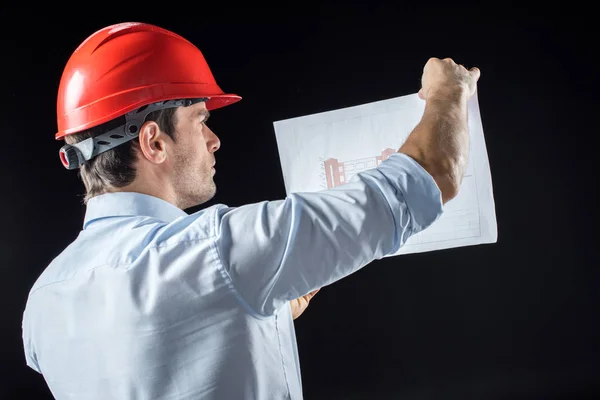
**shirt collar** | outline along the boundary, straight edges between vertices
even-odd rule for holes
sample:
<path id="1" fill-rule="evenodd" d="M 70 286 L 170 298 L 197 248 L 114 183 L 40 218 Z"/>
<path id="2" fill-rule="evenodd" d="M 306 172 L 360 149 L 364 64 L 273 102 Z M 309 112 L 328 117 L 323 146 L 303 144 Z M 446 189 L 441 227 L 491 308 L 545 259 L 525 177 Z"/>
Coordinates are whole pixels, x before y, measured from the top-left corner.
<path id="1" fill-rule="evenodd" d="M 87 203 L 87 209 L 85 215 L 83 229 L 87 228 L 91 222 L 103 218 L 119 216 L 146 216 L 156 218 L 165 222 L 171 222 L 180 217 L 188 214 L 174 205 L 166 201 L 156 197 L 144 194 L 132 192 L 117 192 L 115 193 L 109 193 L 93 197 Z"/>

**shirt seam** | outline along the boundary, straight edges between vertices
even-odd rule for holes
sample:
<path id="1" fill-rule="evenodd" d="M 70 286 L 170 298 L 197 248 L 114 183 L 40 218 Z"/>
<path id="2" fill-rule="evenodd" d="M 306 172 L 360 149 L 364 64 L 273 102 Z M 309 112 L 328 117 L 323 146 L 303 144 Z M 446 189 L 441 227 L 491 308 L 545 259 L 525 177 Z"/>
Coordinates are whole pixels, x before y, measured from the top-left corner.
<path id="1" fill-rule="evenodd" d="M 220 252 L 215 240 L 212 240 L 211 246 L 214 250 L 217 257 L 216 264 L 223 277 L 225 278 L 238 301 L 251 317 L 261 320 L 271 319 L 275 316 L 261 314 L 256 310 L 246 301 L 241 293 L 237 289 L 231 276 L 224 266 Z M 214 236 L 215 238 L 219 235 L 216 234 L 217 230 L 217 220 L 216 216 L 219 209 L 215 209 L 211 216 L 212 220 Z"/>
<path id="2" fill-rule="evenodd" d="M 131 262 L 117 262 L 115 263 L 106 263 L 100 264 L 85 270 L 86 271 L 78 271 L 71 277 L 48 283 L 47 283 L 32 290 L 29 295 L 30 296 L 39 290 L 48 286 L 70 281 L 78 276 L 83 273 L 87 273 L 91 272 L 96 269 L 104 267 L 110 267 L 114 269 L 121 266 L 130 267 L 134 264 Z M 203 240 L 213 240 L 217 236 L 214 234 L 203 237 L 197 237 L 190 239 L 186 239 L 178 240 L 173 243 L 168 243 L 164 242 L 159 244 L 148 246 L 147 249 L 151 250 L 173 246 L 186 243 L 195 242 Z"/>
<path id="3" fill-rule="evenodd" d="M 415 233 L 414 215 L 408 202 L 407 199 L 406 193 L 401 189 L 403 188 L 398 188 L 398 190 L 405 200 L 404 203 L 406 205 L 406 209 L 410 217 L 410 236 L 413 236 Z M 396 218 L 393 218 L 396 232 L 398 232 L 398 228 Z M 393 211 L 390 206 L 390 209 L 393 216 Z M 389 203 L 388 201 L 388 205 L 389 207 Z"/>
<path id="4" fill-rule="evenodd" d="M 278 348 L 281 360 L 284 378 L 284 379 L 286 383 L 286 387 L 288 392 L 287 395 L 288 399 L 291 399 L 291 393 L 285 365 L 285 359 L 283 355 L 281 339 L 279 325 L 279 316 L 275 314 L 275 323 L 278 341 Z"/>
<path id="5" fill-rule="evenodd" d="M 394 236 L 398 237 L 397 244 L 395 240 L 393 244 L 392 243 L 391 249 L 387 250 L 385 254 L 391 254 L 396 248 L 400 242 L 400 238 L 398 234 L 398 222 L 396 218 L 394 210 L 390 203 L 385 194 L 378 185 L 371 185 L 369 180 L 366 179 L 362 182 L 373 191 L 381 196 L 387 206 L 388 211 L 389 210 L 394 228 Z M 412 235 L 414 231 L 413 224 L 412 222 L 414 218 L 407 201 L 404 192 L 400 188 L 393 184 L 386 174 L 381 171 L 379 171 L 386 181 L 390 187 L 391 187 L 406 199 L 403 203 L 406 207 L 410 220 L 410 235 Z"/>
<path id="6" fill-rule="evenodd" d="M 107 267 L 115 268 L 121 266 L 131 266 L 132 263 L 104 263 L 106 264 L 101 264 L 93 267 L 84 271 L 80 271 L 76 273 L 71 277 L 66 279 L 63 279 L 48 283 L 37 287 L 30 292 L 29 297 L 33 295 L 36 292 L 43 288 L 57 284 L 70 281 L 74 279 L 78 276 L 83 273 L 88 273 L 93 271 L 98 268 Z"/>
<path id="7" fill-rule="evenodd" d="M 420 178 L 424 178 L 430 180 L 438 189 L 437 184 L 429 172 L 424 169 L 418 162 L 411 157 L 406 154 L 402 153 L 398 153 L 407 158 L 409 163 L 414 171 L 418 174 Z M 407 197 L 405 191 L 402 190 L 401 186 L 398 186 L 398 191 L 401 193 L 405 200 L 404 203 L 408 212 L 410 216 L 410 234 L 411 236 L 415 234 L 414 214 L 413 213 Z M 386 174 L 384 173 L 386 180 L 388 179 Z M 394 187 L 397 185 L 391 185 Z"/>

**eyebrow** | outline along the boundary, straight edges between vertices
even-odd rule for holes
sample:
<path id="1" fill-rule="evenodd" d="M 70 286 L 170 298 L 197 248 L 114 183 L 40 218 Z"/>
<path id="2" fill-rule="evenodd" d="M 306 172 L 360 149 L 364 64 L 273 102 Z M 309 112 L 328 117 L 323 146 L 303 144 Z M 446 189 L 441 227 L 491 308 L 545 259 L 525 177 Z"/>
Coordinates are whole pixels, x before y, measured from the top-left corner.
<path id="1" fill-rule="evenodd" d="M 207 120 L 208 120 L 210 116 L 210 112 L 209 111 L 205 109 L 201 109 L 196 113 L 196 117 L 204 116 L 204 119 Z"/>

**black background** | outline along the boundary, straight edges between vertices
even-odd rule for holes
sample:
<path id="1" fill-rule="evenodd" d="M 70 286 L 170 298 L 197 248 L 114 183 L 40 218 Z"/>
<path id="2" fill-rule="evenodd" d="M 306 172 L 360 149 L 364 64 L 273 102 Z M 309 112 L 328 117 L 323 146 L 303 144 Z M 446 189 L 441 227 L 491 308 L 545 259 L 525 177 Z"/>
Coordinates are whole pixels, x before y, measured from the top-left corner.
<path id="1" fill-rule="evenodd" d="M 221 88 L 243 96 L 242 102 L 212 113 L 211 127 L 221 138 L 221 148 L 217 153 L 217 196 L 207 204 L 222 203 L 235 206 L 260 201 L 286 197 L 272 121 L 279 120 L 418 92 L 422 68 L 429 57 L 450 57 L 468 67 L 478 66 L 482 72 L 478 91 L 487 148 L 492 172 L 499 236 L 498 243 L 382 259 L 322 290 L 296 324 L 305 399 L 549 399 L 600 398 L 600 354 L 598 318 L 600 272 L 596 246 L 596 150 L 598 94 L 597 25 L 591 8 L 541 5 L 535 9 L 457 4 L 404 7 L 382 6 L 367 2 L 361 5 L 249 7 L 237 8 L 228 3 L 220 9 L 189 3 L 153 5 L 138 3 L 137 12 L 109 11 L 107 4 L 82 4 L 65 9 L 3 10 L 1 31 L 2 99 L 2 236 L 0 257 L 2 309 L 0 399 L 52 398 L 42 377 L 25 365 L 21 335 L 21 319 L 28 291 L 43 269 L 80 231 L 85 210 L 80 201 L 84 190 L 75 173 L 63 169 L 57 154 L 62 142 L 54 141 L 56 92 L 62 70 L 72 51 L 91 33 L 109 24 L 128 21 L 151 22 L 185 36 L 202 50 Z"/>

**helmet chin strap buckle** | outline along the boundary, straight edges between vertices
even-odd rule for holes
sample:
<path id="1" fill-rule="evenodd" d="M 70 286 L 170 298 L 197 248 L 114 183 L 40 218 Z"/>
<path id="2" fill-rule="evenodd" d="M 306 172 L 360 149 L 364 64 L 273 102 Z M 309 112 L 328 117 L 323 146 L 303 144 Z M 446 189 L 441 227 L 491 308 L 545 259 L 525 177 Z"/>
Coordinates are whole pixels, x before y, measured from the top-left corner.
<path id="1" fill-rule="evenodd" d="M 183 106 L 186 107 L 201 102 L 205 102 L 209 98 L 199 98 L 197 99 L 185 99 L 169 100 L 150 104 L 125 114 L 125 124 L 97 136 L 89 138 L 74 144 L 65 144 L 59 151 L 60 160 L 65 168 L 70 170 L 78 168 L 87 161 L 100 154 L 138 137 L 140 129 L 146 118 L 149 114 L 155 111 Z"/>

